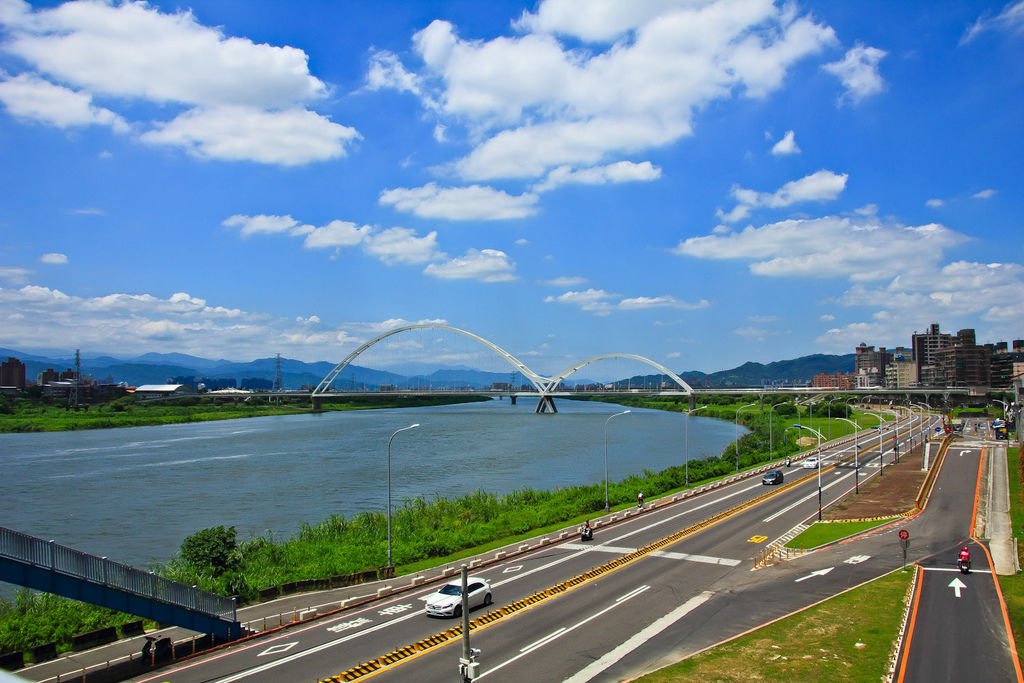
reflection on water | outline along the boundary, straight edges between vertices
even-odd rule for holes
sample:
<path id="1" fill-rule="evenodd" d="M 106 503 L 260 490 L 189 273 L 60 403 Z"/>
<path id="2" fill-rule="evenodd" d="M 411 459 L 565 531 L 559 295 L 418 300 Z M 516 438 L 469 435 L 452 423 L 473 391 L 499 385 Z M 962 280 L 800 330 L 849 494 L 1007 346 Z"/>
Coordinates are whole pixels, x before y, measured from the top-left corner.
<path id="1" fill-rule="evenodd" d="M 455 497 L 479 489 L 501 494 L 520 488 L 549 489 L 603 481 L 606 426 L 610 479 L 617 480 L 632 474 L 683 463 L 683 415 L 639 409 L 608 424 L 607 418 L 622 408 L 608 404 L 560 401 L 557 415 L 535 415 L 528 401 L 512 407 L 507 400 L 426 408 L 343 412 L 98 431 L 0 435 L 3 476 L 0 481 L 0 525 L 144 568 L 173 558 L 184 536 L 213 525 L 235 525 L 241 539 L 270 532 L 277 538 L 293 534 L 305 522 L 316 522 L 334 513 L 348 515 L 385 510 L 387 441 L 395 430 L 419 422 L 421 427 L 397 435 L 392 444 L 392 490 L 395 503 L 411 497 Z M 735 436 L 733 424 L 694 416 L 689 429 L 690 458 L 719 455 Z"/>

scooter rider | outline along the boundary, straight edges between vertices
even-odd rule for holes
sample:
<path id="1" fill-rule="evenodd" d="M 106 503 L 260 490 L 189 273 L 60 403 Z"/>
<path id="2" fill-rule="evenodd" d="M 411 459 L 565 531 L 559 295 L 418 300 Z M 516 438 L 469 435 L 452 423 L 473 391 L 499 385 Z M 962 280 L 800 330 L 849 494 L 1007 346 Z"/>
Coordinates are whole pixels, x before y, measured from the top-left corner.
<path id="1" fill-rule="evenodd" d="M 958 561 L 964 565 L 968 569 L 970 568 L 971 560 L 970 552 L 968 546 L 964 545 L 961 549 L 958 556 Z"/>
<path id="2" fill-rule="evenodd" d="M 589 520 L 587 520 L 580 530 L 581 532 L 581 540 L 586 541 L 593 539 L 593 529 L 590 524 Z"/>

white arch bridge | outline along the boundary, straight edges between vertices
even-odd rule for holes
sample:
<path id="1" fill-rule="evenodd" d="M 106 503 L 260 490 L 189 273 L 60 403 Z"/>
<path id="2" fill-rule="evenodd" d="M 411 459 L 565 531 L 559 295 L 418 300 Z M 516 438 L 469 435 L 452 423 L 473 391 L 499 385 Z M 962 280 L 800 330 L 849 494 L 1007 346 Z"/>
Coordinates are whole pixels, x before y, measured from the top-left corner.
<path id="1" fill-rule="evenodd" d="M 499 356 L 515 370 L 523 375 L 534 386 L 535 392 L 510 392 L 513 398 L 517 395 L 534 395 L 538 396 L 537 413 L 558 412 L 552 399 L 556 396 L 569 396 L 575 393 L 559 388 L 566 379 L 591 363 L 612 358 L 634 360 L 648 365 L 669 378 L 679 388 L 661 389 L 654 392 L 647 391 L 643 393 L 656 393 L 660 395 L 674 395 L 689 396 L 694 393 L 692 388 L 679 376 L 661 364 L 636 354 L 614 353 L 603 354 L 583 360 L 550 377 L 539 374 L 511 354 L 486 339 L 465 330 L 439 323 L 424 323 L 403 326 L 390 330 L 359 346 L 329 372 L 311 394 L 314 404 L 325 395 L 339 393 L 331 390 L 332 384 L 356 358 L 378 343 L 394 335 L 413 330 L 431 329 L 452 332 L 468 338 L 482 345 Z"/>

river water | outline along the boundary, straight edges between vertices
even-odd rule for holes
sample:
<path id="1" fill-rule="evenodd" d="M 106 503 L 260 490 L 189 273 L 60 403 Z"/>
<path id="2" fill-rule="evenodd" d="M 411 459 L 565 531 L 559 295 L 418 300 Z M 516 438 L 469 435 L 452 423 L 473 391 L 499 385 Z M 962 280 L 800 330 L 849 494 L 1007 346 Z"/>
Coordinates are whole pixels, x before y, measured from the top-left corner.
<path id="1" fill-rule="evenodd" d="M 386 511 L 387 442 L 393 431 L 417 422 L 421 427 L 398 434 L 391 443 L 393 504 L 411 497 L 456 497 L 479 489 L 500 494 L 523 488 L 545 489 L 603 482 L 606 426 L 610 480 L 683 463 L 685 415 L 640 408 L 609 422 L 607 418 L 623 408 L 609 404 L 560 400 L 557 415 L 534 415 L 532 402 L 497 401 L 423 408 L 337 412 L 150 427 L 69 432 L 0 435 L 0 525 L 139 567 L 151 567 L 174 558 L 185 535 L 216 525 L 236 526 L 240 540 L 270 534 L 279 539 L 293 535 L 305 522 L 315 523 L 335 513 L 351 516 L 362 511 Z M 690 459 L 719 454 L 736 437 L 733 423 L 696 416 L 690 419 L 688 441 Z"/>

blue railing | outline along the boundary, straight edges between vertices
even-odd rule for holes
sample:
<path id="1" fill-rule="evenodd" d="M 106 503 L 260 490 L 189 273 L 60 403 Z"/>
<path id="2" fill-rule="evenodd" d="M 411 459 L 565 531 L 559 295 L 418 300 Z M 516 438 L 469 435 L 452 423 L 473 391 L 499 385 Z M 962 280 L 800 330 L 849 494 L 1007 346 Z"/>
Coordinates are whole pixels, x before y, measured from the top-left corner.
<path id="1" fill-rule="evenodd" d="M 86 553 L 0 526 L 0 555 L 27 564 L 179 607 L 222 619 L 236 621 L 235 600 L 158 576 L 155 574 Z"/>

